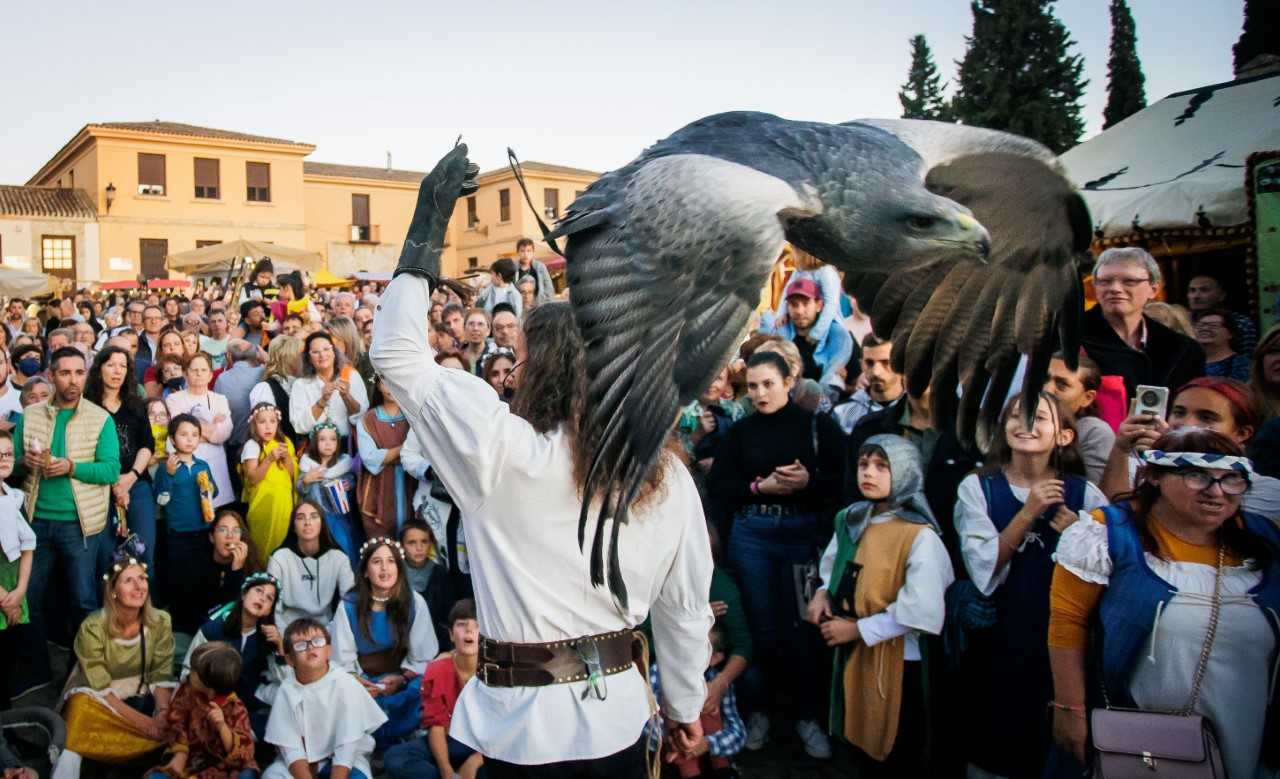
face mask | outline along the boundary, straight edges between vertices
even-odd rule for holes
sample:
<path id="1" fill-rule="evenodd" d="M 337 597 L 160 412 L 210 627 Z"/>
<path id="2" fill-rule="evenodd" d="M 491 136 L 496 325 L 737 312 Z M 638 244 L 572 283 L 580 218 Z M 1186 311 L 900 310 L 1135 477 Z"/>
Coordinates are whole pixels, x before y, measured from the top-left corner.
<path id="1" fill-rule="evenodd" d="M 38 373 L 41 369 L 41 361 L 36 358 L 26 357 L 18 361 L 18 368 L 21 373 L 26 376 L 32 376 Z"/>

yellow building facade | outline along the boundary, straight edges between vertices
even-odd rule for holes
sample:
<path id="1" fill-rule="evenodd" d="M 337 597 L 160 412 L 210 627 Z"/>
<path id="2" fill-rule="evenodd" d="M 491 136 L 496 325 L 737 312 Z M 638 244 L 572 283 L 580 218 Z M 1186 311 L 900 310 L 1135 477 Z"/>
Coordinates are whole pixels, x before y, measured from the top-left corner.
<path id="1" fill-rule="evenodd" d="M 316 147 L 307 143 L 182 124 L 158 122 L 87 124 L 28 181 L 28 186 L 82 189 L 97 210 L 98 234 L 96 253 L 78 251 L 73 272 L 51 257 L 4 257 L 6 264 L 60 272 L 84 282 L 166 277 L 165 256 L 240 237 L 320 252 L 332 274 L 393 270 L 414 208 L 422 172 L 306 161 Z M 481 173 L 479 191 L 459 204 L 447 233 L 442 272 L 458 277 L 515 252 L 515 243 L 521 236 L 539 237 L 535 221 L 508 169 Z M 531 161 L 524 166 L 531 195 L 546 214 L 559 213 L 598 173 Z M 551 259 L 551 251 L 538 240 L 538 255 Z"/>

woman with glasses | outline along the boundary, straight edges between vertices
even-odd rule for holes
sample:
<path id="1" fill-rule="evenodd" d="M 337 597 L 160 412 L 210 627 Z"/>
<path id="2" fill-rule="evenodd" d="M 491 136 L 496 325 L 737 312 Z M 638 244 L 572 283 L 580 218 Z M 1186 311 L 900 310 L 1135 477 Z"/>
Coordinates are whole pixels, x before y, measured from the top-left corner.
<path id="1" fill-rule="evenodd" d="M 365 537 L 371 539 L 381 536 L 397 537 L 401 525 L 411 514 L 414 480 L 406 471 L 401 460 L 401 450 L 410 432 L 408 423 L 385 383 L 377 379 L 373 389 L 372 407 L 356 425 L 358 448 L 362 466 L 356 493 Z"/>
<path id="2" fill-rule="evenodd" d="M 348 558 L 335 541 L 325 522 L 321 507 L 309 500 L 303 499 L 295 506 L 291 526 L 281 547 L 273 553 L 266 569 L 280 584 L 277 606 L 277 624 L 287 626 L 296 619 L 308 617 L 326 624 L 332 619 L 337 600 L 355 587 L 354 575 Z"/>
<path id="3" fill-rule="evenodd" d="M 327 331 L 314 332 L 305 339 L 302 355 L 302 375 L 291 385 L 289 402 L 289 417 L 296 433 L 309 434 L 315 425 L 326 419 L 334 424 L 344 441 L 350 438 L 352 422 L 369 408 L 369 400 L 363 382 L 358 374 L 335 345 L 333 338 Z"/>
<path id="4" fill-rule="evenodd" d="M 257 551 L 245 520 L 238 512 L 225 508 L 218 511 L 209 531 L 209 540 L 212 551 L 196 570 L 191 571 L 183 582 L 194 592 L 200 593 L 201 603 L 200 614 L 207 614 L 210 610 L 236 599 L 246 577 L 262 569 Z"/>
<path id="5" fill-rule="evenodd" d="M 227 397 L 210 389 L 213 373 L 213 360 L 208 354 L 201 352 L 187 358 L 185 365 L 186 389 L 169 395 L 164 399 L 171 415 L 190 414 L 198 420 L 200 427 L 200 442 L 195 455 L 209 465 L 216 488 L 212 501 L 214 509 L 235 501 L 236 494 L 231 484 L 225 446 L 232 433 L 233 425 Z"/>
<path id="6" fill-rule="evenodd" d="M 1206 360 L 1206 375 L 1214 377 L 1222 377 L 1245 381 L 1249 380 L 1250 366 L 1250 354 L 1236 352 L 1236 345 L 1239 341 L 1240 334 L 1238 325 L 1230 312 L 1219 309 L 1210 309 L 1198 313 L 1195 323 L 1195 338 L 1205 352 Z"/>
<path id="7" fill-rule="evenodd" d="M 85 397 L 105 409 L 113 418 L 120 445 L 120 478 L 111 488 L 114 510 L 108 513 L 108 542 L 99 546 L 100 567 L 105 570 L 115 549 L 115 537 L 136 533 L 144 543 L 143 561 L 150 567 L 154 567 L 154 551 L 157 538 L 156 502 L 148 468 L 156 445 L 142 398 L 138 396 L 134 362 L 128 351 L 109 345 L 98 353 L 89 372 L 85 388 Z"/>
<path id="8" fill-rule="evenodd" d="M 1205 716 L 1216 730 L 1228 777 L 1258 777 L 1262 761 L 1272 772 L 1280 765 L 1264 760 L 1264 745 L 1277 743 L 1263 728 L 1274 702 L 1273 672 L 1280 628 L 1280 531 L 1270 519 L 1243 510 L 1241 499 L 1250 489 L 1254 469 L 1238 443 L 1214 431 L 1188 427 L 1162 435 L 1143 454 L 1138 486 L 1112 506 L 1092 512 L 1092 521 L 1076 522 L 1061 535 L 1051 593 L 1049 642 L 1054 681 L 1053 728 L 1056 744 L 1083 763 L 1086 750 L 1086 646 L 1100 648 L 1101 672 L 1088 680 L 1092 690 L 1104 690 L 1106 706 L 1177 712 L 1193 702 L 1195 713 Z M 1193 693 L 1194 681 L 1202 674 L 1198 700 Z"/>

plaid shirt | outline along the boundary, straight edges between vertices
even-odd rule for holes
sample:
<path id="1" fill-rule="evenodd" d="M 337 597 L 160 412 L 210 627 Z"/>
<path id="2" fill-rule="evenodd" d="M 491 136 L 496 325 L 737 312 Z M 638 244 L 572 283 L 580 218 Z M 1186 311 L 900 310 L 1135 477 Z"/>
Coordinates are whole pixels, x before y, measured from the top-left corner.
<path id="1" fill-rule="evenodd" d="M 731 683 L 721 701 L 720 710 L 722 726 L 718 732 L 704 734 L 710 748 L 708 754 L 714 757 L 733 757 L 743 749 L 746 739 L 746 728 L 737 709 L 734 688 Z M 663 718 L 660 714 L 646 726 L 650 749 L 656 748 L 664 728 Z M 661 686 L 657 663 L 652 663 L 650 670 L 650 680 L 656 697 L 660 702 L 662 698 Z M 705 678 L 709 681 L 718 675 L 718 669 L 713 668 L 706 671 Z"/>

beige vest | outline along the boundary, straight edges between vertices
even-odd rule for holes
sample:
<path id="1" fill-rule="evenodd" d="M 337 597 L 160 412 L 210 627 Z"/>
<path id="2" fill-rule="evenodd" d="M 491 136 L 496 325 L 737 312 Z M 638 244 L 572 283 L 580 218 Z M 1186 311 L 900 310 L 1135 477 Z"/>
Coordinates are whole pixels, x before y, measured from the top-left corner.
<path id="1" fill-rule="evenodd" d="M 68 422 L 65 433 L 66 457 L 76 464 L 94 462 L 99 438 L 109 414 L 104 408 L 82 398 Z M 87 537 L 101 532 L 105 527 L 110 501 L 110 485 L 89 484 L 71 477 L 70 482 L 82 532 Z M 32 442 L 39 441 L 43 451 L 50 451 L 58 408 L 50 401 L 29 407 L 24 411 L 23 428 L 23 452 L 31 451 Z M 28 497 L 27 504 L 28 520 L 33 520 L 41 480 L 35 472 L 28 472 L 23 488 Z"/>

